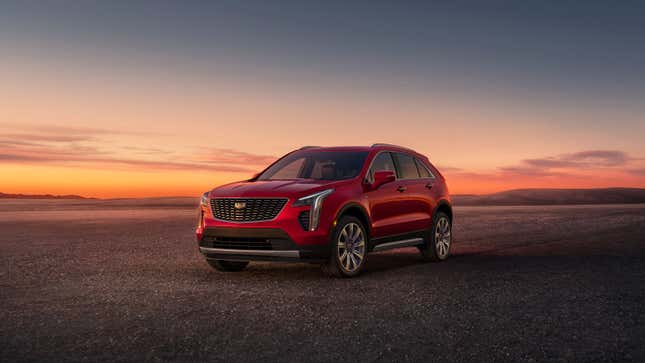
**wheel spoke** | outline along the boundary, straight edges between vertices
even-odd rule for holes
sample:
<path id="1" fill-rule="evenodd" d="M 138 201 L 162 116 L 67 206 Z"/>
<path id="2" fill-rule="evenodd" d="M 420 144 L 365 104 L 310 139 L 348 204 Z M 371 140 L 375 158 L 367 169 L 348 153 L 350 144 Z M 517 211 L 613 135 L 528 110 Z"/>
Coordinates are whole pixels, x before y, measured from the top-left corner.
<path id="1" fill-rule="evenodd" d="M 363 258 L 363 256 L 359 251 L 355 250 L 354 252 L 353 250 L 353 255 L 357 258 L 358 258 L 359 263 Z"/>
<path id="2" fill-rule="evenodd" d="M 354 265 L 355 268 L 356 266 L 357 268 L 358 264 L 353 254 L 350 254 L 349 256 L 351 260 Z"/>

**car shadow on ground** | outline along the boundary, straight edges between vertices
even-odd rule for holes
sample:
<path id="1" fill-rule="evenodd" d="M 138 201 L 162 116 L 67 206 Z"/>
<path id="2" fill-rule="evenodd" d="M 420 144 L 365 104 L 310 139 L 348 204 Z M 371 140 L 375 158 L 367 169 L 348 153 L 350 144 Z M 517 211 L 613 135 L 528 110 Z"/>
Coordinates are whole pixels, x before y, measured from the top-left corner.
<path id="1" fill-rule="evenodd" d="M 563 251 L 559 254 L 543 253 L 539 251 L 523 254 L 527 251 L 493 250 L 471 250 L 463 252 L 458 251 L 450 256 L 448 260 L 438 263 L 424 262 L 416 248 L 406 248 L 369 254 L 366 267 L 360 278 L 368 278 L 387 275 L 461 272 L 474 269 L 485 272 L 520 271 L 526 269 L 534 270 L 538 269 L 561 268 L 572 269 L 585 268 L 597 262 L 601 262 L 616 266 L 624 261 L 635 260 L 641 260 L 639 256 L 614 256 L 601 254 L 593 255 L 571 251 Z M 295 263 L 252 262 L 245 271 L 234 273 L 224 273 L 212 270 L 213 275 L 233 280 L 255 279 L 278 280 L 320 280 L 329 278 L 317 264 Z M 204 277 L 204 270 L 211 270 L 209 266 L 204 263 L 201 267 L 185 271 L 191 275 L 198 274 Z"/>

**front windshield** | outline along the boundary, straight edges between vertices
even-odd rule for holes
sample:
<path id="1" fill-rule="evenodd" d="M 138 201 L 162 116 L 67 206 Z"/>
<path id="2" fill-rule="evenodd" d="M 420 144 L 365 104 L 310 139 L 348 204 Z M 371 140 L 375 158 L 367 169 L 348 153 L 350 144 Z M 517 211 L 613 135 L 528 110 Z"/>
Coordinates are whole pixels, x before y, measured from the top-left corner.
<path id="1" fill-rule="evenodd" d="M 278 161 L 258 176 L 257 180 L 282 180 L 303 179 L 326 180 L 338 180 L 349 179 L 357 176 L 360 172 L 368 152 L 364 151 L 352 152 L 354 151 L 327 151 L 305 150 L 290 154 Z"/>

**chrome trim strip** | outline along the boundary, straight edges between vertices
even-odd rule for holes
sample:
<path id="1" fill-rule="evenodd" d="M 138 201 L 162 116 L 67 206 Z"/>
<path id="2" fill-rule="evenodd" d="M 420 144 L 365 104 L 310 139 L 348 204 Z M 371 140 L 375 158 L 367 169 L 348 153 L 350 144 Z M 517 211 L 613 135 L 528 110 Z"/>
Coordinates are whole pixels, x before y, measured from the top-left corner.
<path id="1" fill-rule="evenodd" d="M 300 251 L 296 250 L 256 250 L 234 249 L 214 248 L 200 247 L 200 252 L 204 254 L 236 255 L 253 256 L 264 256 L 279 257 L 300 258 Z"/>
<path id="2" fill-rule="evenodd" d="M 415 246 L 423 243 L 423 238 L 413 238 L 411 239 L 407 239 L 398 241 L 394 241 L 381 244 L 375 246 L 373 251 L 379 251 L 396 248 L 412 246 Z"/>

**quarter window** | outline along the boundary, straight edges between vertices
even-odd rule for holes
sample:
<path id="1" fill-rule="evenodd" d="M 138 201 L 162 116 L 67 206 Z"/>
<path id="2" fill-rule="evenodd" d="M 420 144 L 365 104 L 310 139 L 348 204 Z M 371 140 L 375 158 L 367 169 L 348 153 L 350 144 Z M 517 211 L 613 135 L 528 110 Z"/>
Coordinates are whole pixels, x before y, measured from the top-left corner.
<path id="1" fill-rule="evenodd" d="M 422 161 L 416 158 L 415 157 L 415 161 L 421 178 L 434 178 L 434 176 L 425 165 Z"/>

